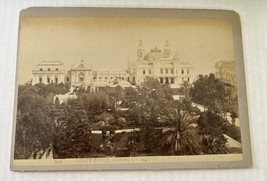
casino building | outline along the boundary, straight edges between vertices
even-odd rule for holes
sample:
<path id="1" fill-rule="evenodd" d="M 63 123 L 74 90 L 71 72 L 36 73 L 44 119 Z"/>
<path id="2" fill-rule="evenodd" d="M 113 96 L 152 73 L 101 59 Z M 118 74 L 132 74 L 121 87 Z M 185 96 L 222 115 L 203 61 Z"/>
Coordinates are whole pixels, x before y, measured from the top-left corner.
<path id="1" fill-rule="evenodd" d="M 72 87 L 79 86 L 90 87 L 91 91 L 96 91 L 98 87 L 112 86 L 121 82 L 124 86 L 135 85 L 140 85 L 144 81 L 146 76 L 157 78 L 161 84 L 170 84 L 172 88 L 178 87 L 185 81 L 192 83 L 195 79 L 195 66 L 191 63 L 180 60 L 176 55 L 172 55 L 168 40 L 165 44 L 164 49 L 160 49 L 156 47 L 152 49 L 147 53 L 143 47 L 142 41 L 140 41 L 137 51 L 137 57 L 135 61 L 129 63 L 125 70 L 116 71 L 110 70 L 93 70 L 92 66 L 88 66 L 83 60 L 77 65 L 72 67 L 67 71 L 65 73 L 64 64 L 59 61 L 43 61 L 37 65 L 35 69 L 32 71 L 33 77 L 33 84 L 40 83 L 48 84 L 53 82 L 56 83 L 69 83 Z"/>
<path id="2" fill-rule="evenodd" d="M 156 45 L 155 48 L 150 50 L 150 52 L 146 53 L 143 47 L 142 41 L 140 41 L 139 46 L 137 50 L 137 60 L 129 64 L 128 70 L 131 77 L 131 83 L 139 84 L 143 82 L 145 77 L 148 76 L 153 77 L 158 79 L 161 84 L 170 84 L 171 87 L 178 87 L 185 81 L 192 83 L 195 79 L 195 66 L 191 63 L 180 60 L 177 55 L 172 55 L 169 45 L 168 41 L 166 41 L 164 49 L 158 49 Z"/>

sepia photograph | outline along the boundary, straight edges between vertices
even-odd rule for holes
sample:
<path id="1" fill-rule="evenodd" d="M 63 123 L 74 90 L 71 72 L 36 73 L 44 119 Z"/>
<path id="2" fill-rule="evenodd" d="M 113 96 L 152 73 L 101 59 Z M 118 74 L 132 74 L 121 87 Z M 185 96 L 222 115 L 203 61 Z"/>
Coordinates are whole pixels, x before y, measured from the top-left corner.
<path id="1" fill-rule="evenodd" d="M 17 71 L 17 89 L 15 103 L 11 166 L 13 170 L 92 170 L 151 169 L 245 167 L 251 165 L 251 159 L 243 60 L 240 24 L 238 15 L 232 12 L 224 11 L 171 10 L 112 8 L 78 8 L 74 11 L 70 8 L 30 8 L 21 12 L 19 33 Z"/>

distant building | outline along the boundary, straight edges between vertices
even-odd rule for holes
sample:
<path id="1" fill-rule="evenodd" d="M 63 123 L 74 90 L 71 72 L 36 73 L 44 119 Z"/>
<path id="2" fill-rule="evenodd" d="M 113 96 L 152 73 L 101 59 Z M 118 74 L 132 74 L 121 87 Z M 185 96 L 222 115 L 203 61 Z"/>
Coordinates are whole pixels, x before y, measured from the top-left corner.
<path id="1" fill-rule="evenodd" d="M 223 82 L 232 85 L 232 86 L 236 87 L 236 73 L 235 62 L 233 61 L 220 61 L 215 63 L 215 74 L 216 78 L 220 79 Z"/>
<path id="2" fill-rule="evenodd" d="M 123 70 L 93 70 L 92 66 L 87 66 L 83 60 L 77 65 L 73 66 L 67 71 L 65 72 L 63 63 L 59 61 L 43 61 L 37 65 L 37 66 L 33 71 L 33 84 L 39 83 L 43 83 L 47 84 L 52 83 L 59 83 L 63 82 L 69 84 L 73 87 L 82 86 L 90 89 L 90 91 L 97 91 L 99 88 L 108 86 L 111 87 L 115 85 L 120 85 L 123 87 L 128 87 L 132 84 L 140 85 L 144 80 L 146 76 L 157 78 L 161 84 L 169 84 L 172 88 L 178 87 L 185 81 L 192 83 L 195 79 L 195 66 L 191 63 L 179 60 L 177 56 L 172 54 L 167 40 L 163 50 L 156 48 L 152 49 L 147 54 L 143 48 L 142 41 L 140 41 L 137 51 L 137 59 L 133 62 L 128 63 L 128 67 Z"/>
<path id="3" fill-rule="evenodd" d="M 64 68 L 64 64 L 60 61 L 42 61 L 42 62 L 37 64 L 37 65 L 32 71 L 33 78 L 32 80 L 32 84 L 42 83 L 46 84 L 53 83 L 59 83 L 64 82 L 65 72 Z"/>
<path id="4" fill-rule="evenodd" d="M 82 61 L 77 65 L 73 66 L 67 73 L 65 76 L 65 80 L 64 81 L 65 83 L 69 83 L 72 86 L 81 86 L 86 87 L 90 85 L 94 77 L 94 73 L 91 66 L 85 64 L 84 60 L 80 60 Z"/>
<path id="5" fill-rule="evenodd" d="M 191 63 L 180 60 L 176 55 L 172 55 L 171 52 L 168 41 L 167 40 L 163 50 L 157 48 L 151 49 L 150 52 L 146 53 L 143 47 L 142 41 L 140 41 L 139 46 L 137 50 L 137 60 L 129 64 L 128 70 L 131 77 L 130 81 L 135 84 L 139 84 L 143 82 L 146 76 L 157 78 L 161 84 L 169 84 L 174 87 L 179 86 L 185 81 L 192 83 L 195 79 L 195 66 Z"/>
<path id="6" fill-rule="evenodd" d="M 111 84 L 113 84 L 120 80 L 124 80 L 129 82 L 130 78 L 130 76 L 126 71 L 126 70 L 124 71 L 120 70 L 122 71 L 115 70 L 117 71 L 111 70 L 103 70 L 101 71 L 95 71 L 94 76 L 94 80 L 97 82 L 105 82 Z"/>
<path id="7" fill-rule="evenodd" d="M 100 89 L 98 88 L 107 87 L 105 86 L 113 87 L 119 85 L 124 88 L 124 87 L 128 87 L 132 85 L 129 83 L 130 77 L 130 76 L 125 69 L 125 71 L 120 70 L 122 71 L 115 70 L 117 71 L 111 70 L 103 70 L 101 71 L 99 70 L 94 72 L 94 78 L 90 85 L 90 88 L 92 92 L 98 91 Z"/>
<path id="8" fill-rule="evenodd" d="M 228 101 L 229 104 L 237 104 L 237 90 L 236 73 L 235 62 L 233 61 L 220 61 L 215 63 L 215 77 L 219 79 L 224 83 L 229 85 L 225 87 L 228 89 L 226 89 L 229 94 Z"/>

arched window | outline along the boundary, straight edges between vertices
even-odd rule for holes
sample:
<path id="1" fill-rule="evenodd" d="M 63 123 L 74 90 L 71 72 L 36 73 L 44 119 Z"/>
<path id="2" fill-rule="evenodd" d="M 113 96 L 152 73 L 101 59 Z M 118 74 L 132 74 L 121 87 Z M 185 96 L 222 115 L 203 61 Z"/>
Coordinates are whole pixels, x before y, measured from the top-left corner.
<path id="1" fill-rule="evenodd" d="M 54 70 L 58 71 L 60 69 L 57 68 Z"/>
<path id="2" fill-rule="evenodd" d="M 50 67 L 49 69 L 48 67 L 48 71 L 51 71 Z"/>
<path id="3" fill-rule="evenodd" d="M 41 69 L 40 67 L 40 71 L 43 71 L 42 67 Z"/>

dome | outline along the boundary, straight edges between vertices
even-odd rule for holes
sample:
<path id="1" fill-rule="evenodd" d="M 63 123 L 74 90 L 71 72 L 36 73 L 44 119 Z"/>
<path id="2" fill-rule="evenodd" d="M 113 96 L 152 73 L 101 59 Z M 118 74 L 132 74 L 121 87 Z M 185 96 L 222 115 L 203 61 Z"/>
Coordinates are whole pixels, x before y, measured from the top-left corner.
<path id="1" fill-rule="evenodd" d="M 163 50 L 157 48 L 156 46 L 153 50 L 152 48 L 151 51 L 144 56 L 144 60 L 151 60 L 164 58 L 168 58 L 165 53 L 161 51 Z"/>
<path id="2" fill-rule="evenodd" d="M 163 58 L 164 56 L 165 55 L 161 52 L 163 51 L 161 50 L 156 47 L 154 49 L 150 49 L 152 50 L 144 56 L 144 60 L 146 60 L 158 58 Z"/>

